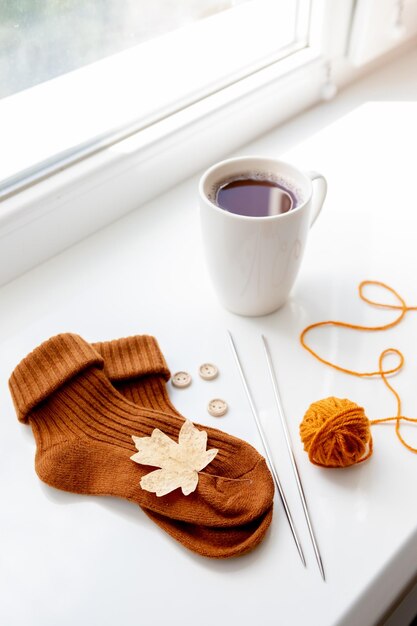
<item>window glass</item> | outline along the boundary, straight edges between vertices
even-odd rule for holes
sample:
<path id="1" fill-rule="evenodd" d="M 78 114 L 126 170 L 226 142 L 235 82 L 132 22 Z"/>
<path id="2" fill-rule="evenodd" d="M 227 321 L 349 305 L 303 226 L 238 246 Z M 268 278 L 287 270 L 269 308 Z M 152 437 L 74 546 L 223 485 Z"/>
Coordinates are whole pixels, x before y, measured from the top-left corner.
<path id="1" fill-rule="evenodd" d="M 271 64 L 307 45 L 311 0 L 0 0 L 0 137 L 9 157 L 0 170 L 0 197 L 19 189 L 19 185 L 31 182 L 157 122 Z"/>
<path id="2" fill-rule="evenodd" d="M 154 38 L 198 20 L 204 19 L 248 2 L 249 0 L 50 0 L 7 0 L 0 3 L 0 98 L 9 95 Z M 286 2 L 281 2 L 282 20 L 294 19 L 294 10 L 290 18 Z M 287 34 L 294 29 L 290 22 L 287 27 Z M 233 33 L 230 33 L 231 45 L 233 45 Z M 265 8 L 259 3 L 261 12 Z M 252 34 L 248 32 L 248 43 Z M 281 29 L 277 26 L 277 35 Z"/>

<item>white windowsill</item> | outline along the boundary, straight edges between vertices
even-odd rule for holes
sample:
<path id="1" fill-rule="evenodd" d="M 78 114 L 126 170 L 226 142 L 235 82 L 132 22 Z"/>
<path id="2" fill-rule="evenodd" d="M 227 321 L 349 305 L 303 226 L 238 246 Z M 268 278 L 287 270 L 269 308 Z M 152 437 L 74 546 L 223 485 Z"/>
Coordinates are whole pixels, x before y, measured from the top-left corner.
<path id="1" fill-rule="evenodd" d="M 383 617 L 416 574 L 417 520 L 417 458 L 399 445 L 390 426 L 373 428 L 375 454 L 367 463 L 344 472 L 322 471 L 309 463 L 298 438 L 298 423 L 310 402 L 329 395 L 348 397 L 366 407 L 370 419 L 395 414 L 394 402 L 380 381 L 358 380 L 328 370 L 305 354 L 298 345 L 298 333 L 308 323 L 323 319 L 348 319 L 370 324 L 389 315 L 356 303 L 356 285 L 363 279 L 383 280 L 395 287 L 410 305 L 417 304 L 417 290 L 411 272 L 416 265 L 415 159 L 417 103 L 416 49 L 346 89 L 337 99 L 312 109 L 240 149 L 233 154 L 262 154 L 288 159 L 303 168 L 321 170 L 329 180 L 329 195 L 322 213 L 312 231 L 298 281 L 288 304 L 274 315 L 257 319 L 239 318 L 221 309 L 209 283 L 200 245 L 196 190 L 199 173 L 0 289 L 0 395 L 3 399 L 0 439 L 2 510 L 2 567 L 8 568 L 3 580 L 0 622 L 54 626 L 58 617 L 62 625 L 97 621 L 104 626 L 137 621 L 140 596 L 140 623 L 212 625 L 212 611 L 206 611 L 208 597 L 221 626 L 239 621 L 242 626 L 288 624 L 296 626 L 370 626 Z M 214 361 L 222 374 L 212 385 L 195 379 L 188 391 L 169 388 L 174 404 L 195 422 L 217 426 L 261 448 L 225 337 L 225 327 L 234 332 L 306 553 L 307 570 L 300 565 L 278 498 L 271 532 L 256 552 L 235 561 L 213 562 L 191 555 L 157 528 L 132 504 L 109 498 L 92 498 L 59 492 L 41 484 L 33 469 L 34 442 L 29 429 L 17 423 L 6 382 L 16 363 L 41 341 L 58 332 L 77 332 L 90 342 L 146 332 L 157 336 L 172 371 L 184 369 L 194 373 L 201 362 Z M 404 350 L 407 366 L 393 381 L 403 397 L 405 415 L 416 416 L 414 347 L 417 343 L 417 321 L 411 311 L 405 322 L 379 337 L 332 338 L 328 346 L 338 360 L 348 359 L 359 368 L 376 360 L 381 349 L 392 344 Z M 327 583 L 320 581 L 278 421 L 259 342 L 261 332 L 270 338 L 297 458 L 326 569 Z M 226 398 L 231 410 L 221 423 L 206 413 L 205 405 L 213 395 Z M 415 433 L 408 427 L 406 436 L 416 445 Z M 184 588 L 191 592 L 185 604 Z"/>

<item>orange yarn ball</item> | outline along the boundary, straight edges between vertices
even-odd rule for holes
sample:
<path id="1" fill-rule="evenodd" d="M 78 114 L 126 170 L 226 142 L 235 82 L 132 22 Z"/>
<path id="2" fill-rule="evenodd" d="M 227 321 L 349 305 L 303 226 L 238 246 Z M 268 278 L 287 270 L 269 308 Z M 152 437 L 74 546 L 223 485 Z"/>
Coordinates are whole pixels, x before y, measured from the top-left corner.
<path id="1" fill-rule="evenodd" d="M 311 462 L 319 466 L 332 468 L 345 467 L 364 461 L 372 455 L 372 439 L 370 429 L 370 423 L 362 408 L 350 400 L 330 397 L 311 404 L 300 425 L 300 434 L 302 442 Z"/>

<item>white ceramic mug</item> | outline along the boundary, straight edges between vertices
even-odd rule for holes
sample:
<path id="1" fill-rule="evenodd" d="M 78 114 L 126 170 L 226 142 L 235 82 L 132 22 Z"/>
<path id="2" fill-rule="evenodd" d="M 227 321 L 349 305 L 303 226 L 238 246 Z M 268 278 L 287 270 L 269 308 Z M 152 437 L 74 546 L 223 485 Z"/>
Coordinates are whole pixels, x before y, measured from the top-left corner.
<path id="1" fill-rule="evenodd" d="M 199 184 L 200 212 L 203 241 L 209 272 L 220 301 L 225 308 L 240 315 L 253 316 L 265 315 L 276 310 L 284 304 L 295 281 L 303 255 L 309 230 L 321 210 L 327 191 L 326 179 L 316 172 L 303 172 L 288 163 L 271 158 L 253 157 L 240 157 L 226 160 L 212 166 L 203 175 Z M 296 207 L 286 213 L 263 217 L 244 216 L 226 211 L 216 205 L 215 198 L 218 187 L 226 181 L 246 177 L 261 176 L 272 177 L 294 192 L 298 200 Z"/>

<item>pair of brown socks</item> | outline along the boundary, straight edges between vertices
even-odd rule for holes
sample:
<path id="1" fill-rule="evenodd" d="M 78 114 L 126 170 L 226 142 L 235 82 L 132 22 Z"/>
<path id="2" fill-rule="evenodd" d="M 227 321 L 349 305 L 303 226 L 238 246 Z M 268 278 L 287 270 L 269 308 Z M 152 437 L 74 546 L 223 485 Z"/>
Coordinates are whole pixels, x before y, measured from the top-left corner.
<path id="1" fill-rule="evenodd" d="M 208 434 L 208 448 L 218 448 L 219 452 L 211 463 L 200 473 L 196 491 L 185 497 L 179 489 L 161 497 L 143 490 L 139 485 L 141 477 L 150 472 L 152 468 L 134 463 L 130 458 L 136 452 L 132 436 L 149 436 L 156 427 L 176 442 L 184 419 L 170 402 L 166 387 L 170 374 L 156 340 L 149 336 L 140 336 L 90 345 L 77 335 L 63 334 L 49 339 L 33 351 L 17 367 L 8 381 L 19 420 L 31 424 L 37 445 L 35 465 L 39 477 L 49 485 L 76 493 L 119 496 L 137 503 L 153 521 L 188 548 L 204 556 L 223 558 L 240 555 L 256 547 L 265 535 L 272 517 L 273 481 L 264 459 L 253 447 L 241 440 L 209 427 L 202 427 Z"/>

